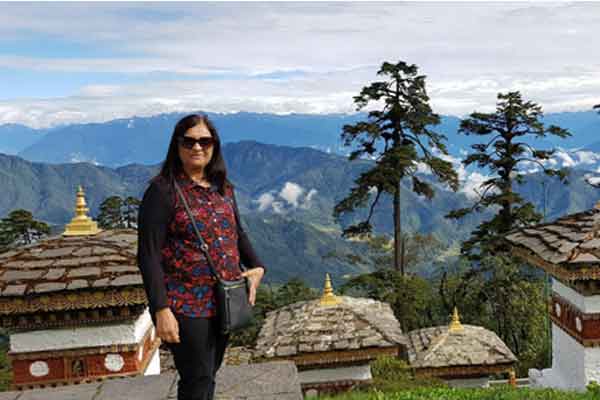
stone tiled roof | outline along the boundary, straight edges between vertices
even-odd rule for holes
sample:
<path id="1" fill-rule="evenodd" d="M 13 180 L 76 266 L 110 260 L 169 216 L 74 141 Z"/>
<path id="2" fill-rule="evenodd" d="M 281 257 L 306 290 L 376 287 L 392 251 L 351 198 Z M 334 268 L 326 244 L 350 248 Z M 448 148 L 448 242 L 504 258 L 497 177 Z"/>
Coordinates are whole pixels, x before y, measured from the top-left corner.
<path id="1" fill-rule="evenodd" d="M 524 257 L 531 256 L 530 261 L 542 267 L 555 266 L 566 271 L 573 271 L 564 277 L 569 279 L 590 278 L 600 277 L 600 209 L 597 205 L 593 209 L 562 217 L 553 222 L 520 229 L 507 235 L 506 239 L 513 245 L 515 253 Z"/>
<path id="2" fill-rule="evenodd" d="M 336 351 L 347 351 L 405 346 L 407 342 L 389 304 L 369 299 L 338 296 L 341 300 L 339 304 L 332 306 L 321 306 L 318 300 L 298 302 L 268 313 L 258 338 L 254 356 L 268 358 L 286 357 L 309 353 Z"/>
<path id="3" fill-rule="evenodd" d="M 100 288 L 143 284 L 137 265 L 136 256 L 137 250 L 136 246 L 137 236 L 136 231 L 131 229 L 106 230 L 96 235 L 63 237 L 58 235 L 28 246 L 23 246 L 0 254 L 0 296 L 20 296 L 61 291 L 70 291 L 88 288 Z"/>
<path id="4" fill-rule="evenodd" d="M 463 331 L 450 331 L 446 325 L 426 328 L 410 331 L 407 335 L 409 341 L 408 352 L 410 365 L 415 368 L 435 368 L 481 366 L 493 366 L 499 364 L 513 363 L 518 360 L 511 351 L 495 333 L 482 327 L 463 324 Z"/>
<path id="5" fill-rule="evenodd" d="M 137 232 L 131 229 L 105 230 L 95 235 L 81 236 L 59 236 L 51 237 L 31 245 L 19 247 L 0 254 L 0 315 L 32 315 L 39 312 L 57 312 L 90 309 L 103 309 L 109 307 L 125 307 L 147 303 L 141 275 L 136 261 L 137 245 Z"/>

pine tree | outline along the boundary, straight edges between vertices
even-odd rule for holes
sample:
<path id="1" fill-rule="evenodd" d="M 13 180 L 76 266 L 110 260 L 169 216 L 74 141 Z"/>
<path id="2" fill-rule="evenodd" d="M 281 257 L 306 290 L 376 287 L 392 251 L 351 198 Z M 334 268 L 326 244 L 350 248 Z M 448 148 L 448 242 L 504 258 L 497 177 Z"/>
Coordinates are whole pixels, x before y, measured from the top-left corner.
<path id="1" fill-rule="evenodd" d="M 499 93 L 495 113 L 472 113 L 469 118 L 461 121 L 459 132 L 469 135 L 481 136 L 484 141 L 471 146 L 474 151 L 463 160 L 465 167 L 473 164 L 489 170 L 493 175 L 480 186 L 479 198 L 471 207 L 454 210 L 445 217 L 458 219 L 475 211 L 481 211 L 485 208 L 498 209 L 496 215 L 491 219 L 480 224 L 472 233 L 471 237 L 462 244 L 461 253 L 473 260 L 480 259 L 483 254 L 492 255 L 506 251 L 507 246 L 503 238 L 506 233 L 515 228 L 539 222 L 542 216 L 535 210 L 533 204 L 524 200 L 513 188 L 513 183 L 523 183 L 524 172 L 518 167 L 524 163 L 537 165 L 545 174 L 565 180 L 567 169 L 559 170 L 547 167 L 544 162 L 554 154 L 555 150 L 539 150 L 524 141 L 529 137 L 540 138 L 552 135 L 564 138 L 570 136 L 569 131 L 553 125 L 545 127 L 541 120 L 543 113 L 540 106 L 530 101 L 524 101 L 519 92 L 510 92 L 505 94 Z"/>
<path id="2" fill-rule="evenodd" d="M 123 220 L 125 228 L 133 228 L 137 229 L 137 218 L 138 214 L 139 206 L 141 202 L 140 200 L 132 196 L 128 196 L 123 202 L 124 209 Z"/>
<path id="3" fill-rule="evenodd" d="M 366 246 L 357 252 L 345 254 L 337 252 L 333 250 L 326 254 L 323 258 L 335 258 L 345 263 L 358 266 L 360 265 L 365 266 L 370 270 L 388 269 L 393 261 L 393 242 L 388 235 L 371 235 L 365 242 Z M 426 262 L 430 262 L 436 258 L 444 249 L 444 244 L 433 234 L 426 234 L 416 233 L 412 235 L 404 234 L 401 239 L 401 243 L 403 250 L 405 265 L 413 268 Z M 414 272 L 407 269 L 404 275 Z"/>
<path id="4" fill-rule="evenodd" d="M 103 229 L 112 229 L 123 228 L 125 227 L 124 218 L 122 211 L 123 205 L 123 200 L 118 196 L 110 196 L 101 203 L 99 209 L 100 211 L 97 218 L 99 227 Z"/>
<path id="5" fill-rule="evenodd" d="M 412 178 L 412 191 L 429 199 L 435 195 L 432 186 L 416 176 L 418 164 L 427 166 L 440 181 L 448 184 L 455 191 L 458 187 L 458 178 L 450 163 L 434 155 L 433 148 L 447 155 L 444 143 L 445 137 L 430 130 L 431 126 L 439 124 L 441 118 L 431 110 L 425 87 L 425 76 L 418 74 L 418 67 L 401 61 L 396 64 L 384 62 L 377 74 L 386 78 L 387 80 L 374 82 L 362 89 L 359 95 L 354 97 L 358 112 L 371 102 L 383 102 L 383 109 L 370 111 L 366 120 L 352 125 L 345 125 L 341 136 L 345 146 L 357 145 L 357 149 L 350 154 L 349 160 L 354 160 L 364 155 L 375 160 L 375 166 L 359 176 L 349 194 L 335 206 L 333 216 L 338 222 L 342 215 L 366 206 L 370 202 L 372 190 L 376 190 L 366 220 L 345 228 L 343 232 L 344 237 L 367 235 L 372 232 L 371 220 L 375 207 L 384 192 L 393 195 L 394 241 L 394 268 L 404 274 L 405 263 L 403 259 L 400 198 L 400 184 L 402 179 L 406 177 Z"/>
<path id="6" fill-rule="evenodd" d="M 0 220 L 0 250 L 4 250 L 11 245 L 25 245 L 33 243 L 42 238 L 50 233 L 50 228 L 46 223 L 33 219 L 32 213 L 23 209 L 18 209 L 10 212 L 8 216 Z"/>

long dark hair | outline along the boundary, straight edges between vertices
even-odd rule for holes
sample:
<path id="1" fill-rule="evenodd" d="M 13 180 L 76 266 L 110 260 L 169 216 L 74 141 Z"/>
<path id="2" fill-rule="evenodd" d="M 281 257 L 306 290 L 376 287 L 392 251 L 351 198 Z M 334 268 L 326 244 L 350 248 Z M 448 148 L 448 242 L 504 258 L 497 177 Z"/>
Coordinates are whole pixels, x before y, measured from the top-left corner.
<path id="1" fill-rule="evenodd" d="M 225 185 L 232 185 L 227 179 L 227 173 L 225 163 L 222 155 L 220 138 L 214 125 L 206 115 L 200 114 L 192 114 L 184 117 L 178 121 L 174 128 L 170 141 L 166 158 L 162 165 L 159 175 L 172 185 L 175 178 L 183 169 L 178 149 L 178 137 L 184 136 L 185 132 L 189 129 L 200 124 L 204 124 L 210 132 L 214 141 L 212 158 L 205 168 L 205 173 L 206 177 L 211 184 L 215 184 L 222 195 L 225 193 Z"/>

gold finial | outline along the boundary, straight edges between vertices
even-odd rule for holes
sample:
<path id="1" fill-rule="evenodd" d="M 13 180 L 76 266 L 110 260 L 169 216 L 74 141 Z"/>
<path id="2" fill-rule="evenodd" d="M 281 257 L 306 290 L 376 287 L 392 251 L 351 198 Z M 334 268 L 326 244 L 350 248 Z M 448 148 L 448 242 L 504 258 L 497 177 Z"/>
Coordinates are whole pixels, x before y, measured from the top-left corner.
<path id="1" fill-rule="evenodd" d="M 324 287 L 323 294 L 320 300 L 320 306 L 329 306 L 338 304 L 342 301 L 334 294 L 333 290 L 330 277 L 328 273 L 326 273 L 325 283 Z"/>
<path id="2" fill-rule="evenodd" d="M 516 376 L 514 369 L 511 369 L 509 372 L 509 385 L 515 388 L 517 387 Z"/>
<path id="3" fill-rule="evenodd" d="M 86 215 L 89 210 L 86 206 L 85 195 L 82 187 L 79 185 L 77 193 L 75 216 L 69 224 L 67 224 L 65 231 L 63 235 L 67 236 L 80 235 L 91 235 L 100 232 L 97 226 L 97 223 Z"/>
<path id="4" fill-rule="evenodd" d="M 455 305 L 453 312 L 452 320 L 449 326 L 449 331 L 452 332 L 459 332 L 464 330 L 464 328 L 461 323 L 459 317 L 458 311 L 456 306 Z"/>

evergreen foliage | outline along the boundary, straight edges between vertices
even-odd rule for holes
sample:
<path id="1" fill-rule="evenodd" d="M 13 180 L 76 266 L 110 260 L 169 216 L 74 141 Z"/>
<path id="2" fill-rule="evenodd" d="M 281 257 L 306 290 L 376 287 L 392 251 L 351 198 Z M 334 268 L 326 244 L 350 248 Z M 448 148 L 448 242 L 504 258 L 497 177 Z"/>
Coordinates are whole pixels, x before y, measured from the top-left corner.
<path id="1" fill-rule="evenodd" d="M 0 251 L 4 251 L 9 247 L 13 245 L 25 245 L 33 243 L 42 238 L 50 233 L 50 227 L 44 222 L 38 221 L 34 219 L 32 213 L 23 209 L 18 209 L 10 212 L 8 216 L 0 220 Z"/>
<path id="2" fill-rule="evenodd" d="M 539 150 L 524 141 L 529 137 L 542 138 L 552 135 L 562 138 L 570 136 L 569 132 L 557 126 L 545 127 L 541 120 L 543 114 L 540 106 L 530 101 L 524 101 L 519 92 L 510 92 L 505 94 L 499 93 L 495 113 L 472 113 L 470 117 L 461 122 L 460 131 L 468 135 L 482 136 L 483 142 L 471 145 L 474 152 L 468 155 L 463 162 L 466 167 L 474 163 L 487 170 L 493 175 L 482 184 L 478 199 L 471 207 L 454 210 L 446 217 L 459 219 L 475 211 L 492 210 L 496 213 L 491 219 L 483 222 L 473 231 L 470 238 L 462 243 L 461 254 L 471 263 L 459 275 L 450 291 L 446 277 L 443 273 L 439 290 L 445 307 L 450 308 L 467 300 L 475 308 L 466 308 L 476 324 L 484 326 L 496 332 L 519 359 L 519 372 L 524 375 L 528 368 L 548 366 L 549 333 L 545 328 L 545 299 L 542 293 L 544 282 L 538 275 L 510 255 L 510 247 L 503 237 L 513 229 L 540 222 L 541 217 L 532 203 L 525 200 L 513 187 L 514 183 L 523 184 L 524 178 L 523 165 L 536 165 L 547 175 L 564 181 L 568 171 L 549 168 L 545 162 L 556 150 Z M 534 306 L 539 312 L 531 312 Z"/>
<path id="3" fill-rule="evenodd" d="M 118 196 L 110 196 L 101 203 L 99 209 L 99 213 L 97 217 L 97 221 L 100 228 L 105 229 L 133 228 L 137 228 L 137 215 L 140 203 L 140 200 L 132 196 L 128 196 L 124 200 Z"/>
<path id="4" fill-rule="evenodd" d="M 367 120 L 351 125 L 344 125 L 342 137 L 345 146 L 357 145 L 356 150 L 352 151 L 349 157 L 351 161 L 364 156 L 375 160 L 375 165 L 357 178 L 349 195 L 336 204 L 333 214 L 337 221 L 344 214 L 366 206 L 371 203 L 366 220 L 346 227 L 343 232 L 343 236 L 362 236 L 372 232 L 371 220 L 373 212 L 383 193 L 393 194 L 394 240 L 394 267 L 403 274 L 406 263 L 403 256 L 400 208 L 400 181 L 409 176 L 412 180 L 412 191 L 429 199 L 435 195 L 431 185 L 417 176 L 418 166 L 426 166 L 442 182 L 449 184 L 454 191 L 458 189 L 458 178 L 450 163 L 435 155 L 433 149 L 447 155 L 443 135 L 433 132 L 429 127 L 440 123 L 440 117 L 431 110 L 425 87 L 425 76 L 418 74 L 418 67 L 401 61 L 396 64 L 384 62 L 377 74 L 388 80 L 374 82 L 362 89 L 359 95 L 354 97 L 358 112 L 372 102 L 383 102 L 383 109 L 370 111 L 367 116 Z M 375 198 L 370 202 L 373 189 Z"/>
<path id="5" fill-rule="evenodd" d="M 482 222 L 472 233 L 471 238 L 462 243 L 461 252 L 475 261 L 483 255 L 506 252 L 508 248 L 503 238 L 511 229 L 539 222 L 542 216 L 535 209 L 532 203 L 526 201 L 513 188 L 513 182 L 521 184 L 524 180 L 524 172 L 520 166 L 533 164 L 541 168 L 546 175 L 564 179 L 569 171 L 550 168 L 544 162 L 554 154 L 555 150 L 539 150 L 522 140 L 530 136 L 540 139 L 552 135 L 564 138 L 570 136 L 569 132 L 557 126 L 552 125 L 545 127 L 541 120 L 543 113 L 540 106 L 530 101 L 524 101 L 519 92 L 510 92 L 505 94 L 499 93 L 497 97 L 497 104 L 495 113 L 485 113 L 475 112 L 461 122 L 459 131 L 467 135 L 482 136 L 483 142 L 471 145 L 473 151 L 462 162 L 466 166 L 476 163 L 478 167 L 488 169 L 493 175 L 480 186 L 479 199 L 470 207 L 457 209 L 447 214 L 448 218 L 461 218 L 470 213 L 488 208 L 499 210 L 491 220 Z"/>
<path id="6" fill-rule="evenodd" d="M 337 259 L 350 265 L 365 266 L 371 271 L 390 268 L 393 262 L 393 242 L 388 235 L 370 235 L 361 245 L 367 245 L 361 247 L 350 253 L 345 254 L 333 249 L 322 258 L 326 259 Z M 404 233 L 401 238 L 401 243 L 404 250 L 404 257 L 407 266 L 410 266 L 410 270 L 404 272 L 407 273 L 417 274 L 422 273 L 429 268 L 434 261 L 445 248 L 444 243 L 439 240 L 434 234 L 426 234 L 416 233 L 411 235 Z"/>
<path id="7" fill-rule="evenodd" d="M 438 320 L 436 311 L 438 307 L 435 303 L 435 296 L 431 286 L 428 281 L 418 276 L 410 274 L 402 275 L 399 271 L 389 268 L 384 268 L 371 273 L 353 277 L 340 288 L 340 293 L 358 297 L 366 297 L 389 303 L 401 327 L 404 332 L 433 325 Z"/>

